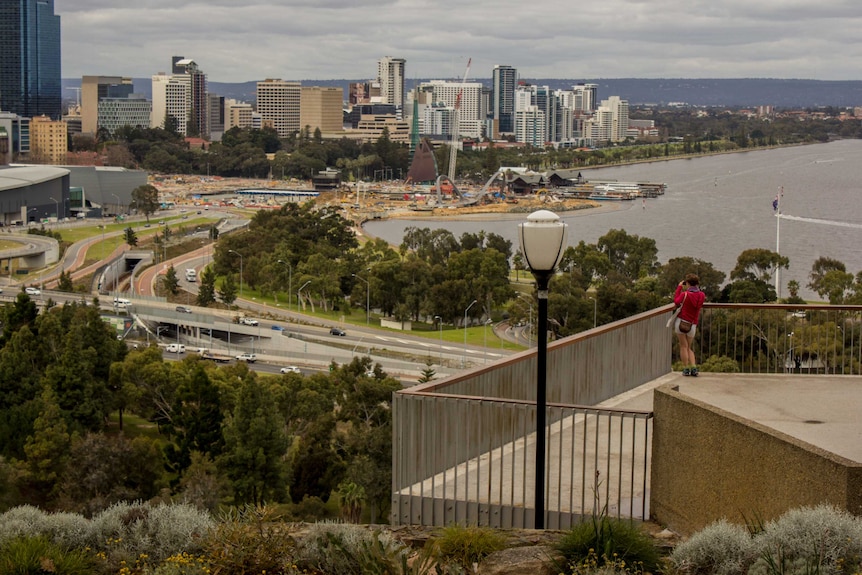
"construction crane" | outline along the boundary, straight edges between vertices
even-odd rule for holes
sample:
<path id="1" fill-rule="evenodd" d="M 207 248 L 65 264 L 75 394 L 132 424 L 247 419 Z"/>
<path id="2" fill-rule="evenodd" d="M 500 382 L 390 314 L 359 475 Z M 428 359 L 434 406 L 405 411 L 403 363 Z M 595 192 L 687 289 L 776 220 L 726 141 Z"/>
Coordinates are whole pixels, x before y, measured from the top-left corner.
<path id="1" fill-rule="evenodd" d="M 461 85 L 455 101 L 452 119 L 449 167 L 448 177 L 451 183 L 454 187 L 457 147 L 457 142 L 459 135 L 459 116 L 461 103 L 464 87 L 471 65 L 471 58 L 469 58 Z"/>
<path id="2" fill-rule="evenodd" d="M 66 87 L 67 90 L 72 90 L 76 91 L 76 106 L 80 108 L 80 99 L 82 87 Z"/>

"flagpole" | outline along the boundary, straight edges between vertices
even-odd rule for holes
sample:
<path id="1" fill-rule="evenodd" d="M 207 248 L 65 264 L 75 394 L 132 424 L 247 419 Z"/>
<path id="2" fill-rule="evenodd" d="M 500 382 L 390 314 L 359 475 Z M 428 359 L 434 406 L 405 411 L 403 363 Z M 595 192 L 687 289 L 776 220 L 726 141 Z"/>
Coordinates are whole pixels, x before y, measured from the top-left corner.
<path id="1" fill-rule="evenodd" d="M 776 221 L 776 254 L 780 256 L 780 236 L 781 204 L 781 200 L 783 197 L 783 186 L 780 186 L 778 195 L 776 197 L 776 215 L 775 213 Z M 780 269 L 780 263 L 776 265 L 775 281 L 776 285 L 777 298 L 780 300 L 781 296 Z"/>

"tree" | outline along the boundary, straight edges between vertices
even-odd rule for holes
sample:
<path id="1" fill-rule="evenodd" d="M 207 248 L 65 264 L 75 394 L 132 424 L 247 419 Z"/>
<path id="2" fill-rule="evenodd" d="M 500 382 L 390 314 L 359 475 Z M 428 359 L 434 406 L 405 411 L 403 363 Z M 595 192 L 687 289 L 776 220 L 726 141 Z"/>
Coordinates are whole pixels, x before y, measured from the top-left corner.
<path id="1" fill-rule="evenodd" d="M 736 267 L 731 271 L 730 278 L 733 280 L 758 280 L 768 283 L 771 279 L 776 269 L 780 268 L 787 269 L 789 266 L 789 258 L 767 249 L 763 248 L 755 248 L 744 250 L 738 257 Z"/>
<path id="2" fill-rule="evenodd" d="M 238 293 L 237 285 L 234 279 L 234 275 L 230 273 L 225 276 L 222 286 L 218 291 L 219 298 L 229 307 L 234 303 L 237 297 Z"/>
<path id="3" fill-rule="evenodd" d="M 823 284 L 825 276 L 830 272 L 836 271 L 845 273 L 847 272 L 845 264 L 838 260 L 829 257 L 821 256 L 812 264 L 812 268 L 810 273 L 808 287 L 816 292 L 822 298 L 826 297 L 829 291 L 829 287 Z"/>
<path id="4" fill-rule="evenodd" d="M 211 266 L 207 266 L 201 274 L 196 302 L 198 306 L 206 307 L 215 302 L 215 286 L 216 276 L 214 271 Z"/>
<path id="5" fill-rule="evenodd" d="M 138 240 L 137 235 L 134 229 L 130 226 L 124 230 L 124 239 L 127 244 L 131 247 L 136 247 L 138 244 Z"/>
<path id="6" fill-rule="evenodd" d="M 71 277 L 71 273 L 63 270 L 58 278 L 58 290 L 65 292 L 74 292 L 74 285 Z"/>
<path id="7" fill-rule="evenodd" d="M 162 285 L 165 290 L 173 295 L 177 295 L 179 288 L 179 279 L 172 263 L 167 270 L 162 280 Z"/>
<path id="8" fill-rule="evenodd" d="M 157 188 L 149 184 L 145 184 L 137 187 L 132 191 L 130 207 L 136 209 L 144 214 L 149 223 L 149 216 L 157 211 L 160 206 Z"/>

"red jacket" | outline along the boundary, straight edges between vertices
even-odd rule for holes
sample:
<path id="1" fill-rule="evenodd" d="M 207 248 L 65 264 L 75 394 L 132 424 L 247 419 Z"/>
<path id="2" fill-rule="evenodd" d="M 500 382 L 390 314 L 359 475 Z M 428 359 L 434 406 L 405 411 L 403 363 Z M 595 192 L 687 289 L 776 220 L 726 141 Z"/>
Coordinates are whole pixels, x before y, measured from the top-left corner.
<path id="1" fill-rule="evenodd" d="M 687 292 L 678 283 L 674 296 L 674 303 L 677 305 L 682 305 L 679 316 L 680 319 L 685 320 L 697 325 L 701 309 L 705 301 L 705 294 L 695 286 L 690 286 Z"/>

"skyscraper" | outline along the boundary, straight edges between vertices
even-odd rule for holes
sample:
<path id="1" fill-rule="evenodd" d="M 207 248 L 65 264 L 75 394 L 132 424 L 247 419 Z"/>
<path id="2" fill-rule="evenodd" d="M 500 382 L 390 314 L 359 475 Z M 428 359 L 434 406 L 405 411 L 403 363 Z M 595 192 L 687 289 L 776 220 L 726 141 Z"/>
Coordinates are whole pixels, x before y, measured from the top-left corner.
<path id="1" fill-rule="evenodd" d="M 492 118 L 497 121 L 499 133 L 514 133 L 514 115 L 515 107 L 514 98 L 517 85 L 517 69 L 507 65 L 496 65 L 493 70 L 492 109 Z"/>
<path id="2" fill-rule="evenodd" d="M 271 125 L 278 133 L 281 138 L 289 137 L 301 129 L 300 116 L 301 84 L 297 82 L 290 82 L 279 79 L 267 79 L 257 83 L 256 96 L 257 111 L 266 125 Z"/>
<path id="3" fill-rule="evenodd" d="M 209 132 L 209 112 L 207 96 L 207 77 L 193 60 L 175 56 L 172 62 L 172 70 L 176 72 L 169 75 L 160 73 L 152 76 L 152 110 L 151 127 L 165 127 L 166 118 L 170 116 L 177 132 L 185 136 L 192 135 L 208 138 Z"/>
<path id="4" fill-rule="evenodd" d="M 60 17 L 54 14 L 54 0 L 1 0 L 0 5 L 0 110 L 9 111 L 28 118 L 44 115 L 59 120 L 62 114 L 61 77 Z"/>
<path id="5" fill-rule="evenodd" d="M 398 116 L 402 113 L 405 101 L 405 70 L 406 60 L 399 58 L 385 57 L 378 61 L 378 80 L 380 84 L 380 94 L 382 103 L 395 105 Z"/>

